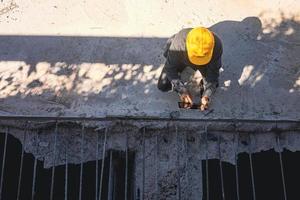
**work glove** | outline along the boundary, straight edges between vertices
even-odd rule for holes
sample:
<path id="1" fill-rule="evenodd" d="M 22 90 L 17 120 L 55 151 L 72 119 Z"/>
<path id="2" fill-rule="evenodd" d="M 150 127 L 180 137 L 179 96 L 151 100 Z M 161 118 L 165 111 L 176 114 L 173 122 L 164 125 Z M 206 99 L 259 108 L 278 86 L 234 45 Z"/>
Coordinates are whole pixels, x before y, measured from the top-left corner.
<path id="1" fill-rule="evenodd" d="M 210 101 L 208 96 L 203 96 L 201 99 L 200 110 L 203 111 L 208 109 Z"/>
<path id="2" fill-rule="evenodd" d="M 185 92 L 181 94 L 180 95 L 181 102 L 183 103 L 183 108 L 191 108 L 193 104 L 192 98 L 191 94 L 187 91 L 188 92 Z"/>
<path id="3" fill-rule="evenodd" d="M 193 104 L 192 97 L 190 93 L 183 82 L 180 80 L 172 80 L 171 82 L 173 87 L 173 91 L 177 92 L 183 105 L 183 108 L 191 108 Z"/>

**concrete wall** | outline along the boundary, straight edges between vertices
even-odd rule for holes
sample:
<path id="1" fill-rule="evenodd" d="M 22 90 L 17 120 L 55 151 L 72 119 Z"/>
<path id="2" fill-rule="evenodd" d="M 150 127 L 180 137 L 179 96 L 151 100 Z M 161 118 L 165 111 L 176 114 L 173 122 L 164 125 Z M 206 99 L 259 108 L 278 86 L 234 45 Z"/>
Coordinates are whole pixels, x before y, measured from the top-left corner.
<path id="1" fill-rule="evenodd" d="M 295 0 L 282 1 L 224 0 L 215 1 L 201 0 L 178 1 L 174 0 L 155 1 L 121 0 L 110 1 L 94 0 L 39 1 L 3 0 L 0 5 L 0 115 L 93 116 L 101 117 L 117 115 L 169 117 L 176 110 L 180 118 L 201 118 L 214 119 L 225 118 L 248 119 L 284 119 L 299 120 L 300 105 L 299 101 L 300 93 L 300 18 L 299 14 L 300 2 Z M 165 61 L 162 55 L 164 45 L 168 37 L 184 27 L 204 26 L 211 27 L 221 38 L 224 44 L 223 67 L 220 78 L 220 86 L 214 97 L 209 114 L 194 110 L 178 110 L 177 105 L 178 97 L 172 93 L 161 93 L 155 86 Z M 155 153 L 157 134 L 160 150 L 158 162 L 161 170 L 159 176 L 161 196 L 167 199 L 174 199 L 177 194 L 174 190 L 177 183 L 175 177 L 180 169 L 182 183 L 183 199 L 197 199 L 201 194 L 202 187 L 201 176 L 201 160 L 205 159 L 205 153 L 203 135 L 204 126 L 194 123 L 195 127 L 190 127 L 191 123 L 182 126 L 176 135 L 174 130 L 175 124 L 154 123 L 155 130 L 146 131 L 145 140 L 147 159 L 146 164 L 146 199 L 154 198 L 154 177 L 156 157 Z M 129 149 L 136 151 L 136 184 L 141 186 L 142 140 L 141 128 L 148 124 L 132 122 L 126 125 L 110 123 L 85 123 L 85 127 L 94 127 L 87 134 L 84 140 L 84 161 L 95 159 L 95 129 L 109 127 L 108 149 L 124 149 L 125 133 L 129 133 Z M 24 142 L 26 151 L 34 153 L 40 159 L 45 161 L 45 167 L 52 166 L 54 123 L 32 123 L 36 126 L 45 126 L 36 138 L 36 130 L 28 131 L 28 140 Z M 248 146 L 240 145 L 240 149 L 235 149 L 236 143 L 234 139 L 236 132 L 232 131 L 224 135 L 227 125 L 222 125 L 220 129 L 211 134 L 208 144 L 209 158 L 219 158 L 215 137 L 221 133 L 222 160 L 234 163 L 234 153 L 248 151 Z M 57 156 L 57 164 L 63 164 L 66 144 L 70 146 L 70 163 L 80 163 L 79 155 L 81 142 L 80 129 L 70 124 L 64 128 L 60 128 Z M 260 151 L 276 147 L 276 138 L 270 127 L 257 132 L 263 134 L 253 136 L 252 151 Z M 288 129 L 281 145 L 293 151 L 299 150 L 299 123 L 295 129 Z M 10 126 L 13 134 L 22 141 L 25 123 L 1 121 L 1 125 Z M 245 126 L 244 132 L 253 131 L 253 127 L 259 130 L 260 124 Z M 199 73 L 186 80 L 198 80 Z M 100 137 L 98 141 L 102 143 L 104 138 Z M 38 144 L 40 151 L 34 149 Z"/>
<path id="2" fill-rule="evenodd" d="M 253 1 L 249 0 L 237 1 L 224 0 L 220 1 L 136 1 L 132 0 L 111 2 L 94 0 L 90 1 L 30 1 L 4 0 L 0 5 L 0 82 L 1 114 L 12 114 L 66 116 L 144 115 L 159 116 L 169 116 L 170 112 L 179 110 L 177 106 L 178 97 L 171 93 L 165 94 L 157 90 L 156 83 L 165 60 L 162 55 L 162 50 L 167 38 L 184 27 L 204 26 L 211 27 L 221 38 L 224 44 L 223 68 L 220 79 L 220 86 L 214 98 L 211 108 L 213 112 L 204 117 L 211 118 L 299 119 L 299 56 L 299 17 L 297 12 L 300 7 L 299 1 Z M 197 111 L 181 111 L 181 117 L 190 117 L 203 118 L 203 114 Z"/>
<path id="3" fill-rule="evenodd" d="M 180 190 L 181 199 L 197 200 L 202 198 L 202 190 L 203 186 L 202 179 L 202 161 L 208 159 L 220 159 L 225 162 L 236 164 L 236 156 L 243 152 L 253 153 L 273 149 L 277 152 L 281 152 L 284 148 L 293 152 L 300 150 L 300 124 L 274 123 L 260 124 L 240 123 L 236 124 L 200 122 L 196 124 L 187 122 L 144 122 L 143 127 L 137 123 L 135 127 L 129 121 L 106 123 L 106 129 L 107 139 L 105 144 L 105 129 L 85 127 L 83 132 L 80 124 L 68 123 L 60 121 L 57 126 L 57 134 L 55 135 L 56 123 L 43 123 L 39 122 L 21 123 L 16 126 L 16 122 L 8 122 L 4 125 L 9 126 L 9 132 L 23 143 L 25 151 L 31 153 L 39 160 L 43 160 L 45 169 L 55 165 L 64 165 L 66 161 L 77 164 L 102 158 L 103 151 L 106 150 L 106 156 L 109 156 L 107 152 L 112 149 L 122 151 L 128 150 L 135 153 L 134 170 L 134 192 L 136 196 L 144 194 L 145 199 L 156 199 L 156 195 L 161 199 L 177 199 Z M 6 127 L 2 125 L 3 121 L 0 121 L 0 133 L 5 132 Z M 258 163 L 254 162 L 256 168 Z M 213 172 L 212 168 L 209 173 Z"/>

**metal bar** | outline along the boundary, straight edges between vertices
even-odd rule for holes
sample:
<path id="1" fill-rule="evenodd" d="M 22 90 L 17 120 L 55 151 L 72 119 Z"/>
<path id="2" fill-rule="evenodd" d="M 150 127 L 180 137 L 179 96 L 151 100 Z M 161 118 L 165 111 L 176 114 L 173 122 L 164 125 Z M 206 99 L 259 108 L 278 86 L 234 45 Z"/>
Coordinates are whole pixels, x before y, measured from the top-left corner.
<path id="1" fill-rule="evenodd" d="M 155 169 L 155 186 L 156 196 L 156 200 L 160 199 L 159 198 L 159 187 L 158 183 L 159 173 L 158 175 L 159 171 L 159 147 L 158 134 L 160 133 L 157 133 L 156 136 L 156 156 L 155 163 L 156 161 L 155 166 L 156 166 Z"/>
<path id="2" fill-rule="evenodd" d="M 52 165 L 52 170 L 51 185 L 50 196 L 50 200 L 53 200 L 54 184 L 55 171 L 56 155 L 56 150 L 57 140 L 58 126 L 58 122 L 56 122 L 55 126 L 54 139 L 54 143 L 52 157 L 53 158 Z"/>
<path id="3" fill-rule="evenodd" d="M 99 199 L 98 198 L 98 174 L 99 158 L 99 134 L 97 131 L 96 138 L 96 169 L 94 170 L 96 170 L 95 174 L 96 172 L 95 183 L 95 200 Z"/>
<path id="4" fill-rule="evenodd" d="M 125 198 L 123 199 L 127 200 L 127 196 L 128 182 L 128 136 L 127 132 L 126 132 L 125 151 L 125 189 L 124 187 Z"/>
<path id="5" fill-rule="evenodd" d="M 144 126 L 142 136 L 142 196 L 141 194 L 142 198 L 140 199 L 144 200 L 145 198 L 144 194 L 145 196 L 145 137 L 146 129 Z"/>
<path id="6" fill-rule="evenodd" d="M 20 196 L 21 183 L 22 179 L 23 164 L 24 154 L 25 144 L 26 144 L 27 128 L 28 123 L 27 121 L 26 128 L 26 129 L 23 135 L 23 140 L 22 151 L 21 156 L 20 167 L 19 174 L 17 194 L 17 200 L 19 200 Z"/>
<path id="7" fill-rule="evenodd" d="M 251 136 L 252 135 L 248 134 L 249 138 L 249 160 L 250 164 L 251 176 L 252 189 L 253 193 L 253 199 L 256 200 L 256 195 L 255 186 L 254 177 L 253 168 L 252 155 L 252 151 L 251 146 L 252 148 Z"/>
<path id="8" fill-rule="evenodd" d="M 109 170 L 109 174 L 108 189 L 108 200 L 113 200 L 113 152 L 114 151 L 110 150 L 110 159 Z"/>
<path id="9" fill-rule="evenodd" d="M 79 196 L 79 200 L 83 199 L 82 198 L 82 189 L 83 173 L 83 149 L 84 137 L 84 133 L 85 129 L 83 124 L 82 123 L 81 136 L 81 156 L 80 171 L 80 183 Z"/>
<path id="10" fill-rule="evenodd" d="M 204 198 L 203 191 L 204 193 L 203 186 L 203 174 L 202 159 L 200 155 L 200 162 L 199 179 L 198 181 L 200 185 L 198 193 L 202 195 L 200 196 L 198 197 L 202 199 Z M 203 131 L 199 131 L 199 152 L 203 152 L 201 151 L 202 149 L 201 150 L 202 147 L 202 139 L 203 139 L 202 137 Z"/>
<path id="11" fill-rule="evenodd" d="M 106 147 L 107 133 L 107 129 L 106 127 L 104 134 L 104 139 L 102 151 L 102 157 L 101 170 L 100 181 L 99 196 L 99 200 L 102 200 L 102 193 L 103 177 L 104 172 L 105 160 Z"/>
<path id="12" fill-rule="evenodd" d="M 176 161 L 177 177 L 177 199 L 180 200 L 181 200 L 181 190 L 180 175 L 180 160 L 179 162 L 180 157 L 179 142 L 178 128 L 176 124 L 175 126 L 176 138 L 176 147 L 177 157 Z"/>
<path id="13" fill-rule="evenodd" d="M 280 143 L 280 139 L 278 135 L 276 138 L 277 142 L 279 157 L 281 172 L 282 183 L 283 185 L 284 199 L 287 200 L 286 185 L 284 172 L 283 165 L 282 156 L 282 152 L 280 150 L 281 146 Z"/>
<path id="14" fill-rule="evenodd" d="M 236 146 L 235 153 L 235 167 L 236 183 L 236 188 L 237 200 L 240 200 L 239 189 L 239 184 L 238 169 L 238 156 L 239 140 L 239 134 L 238 131 L 235 135 Z"/>
<path id="15" fill-rule="evenodd" d="M 31 194 L 31 200 L 34 200 L 35 193 L 35 189 L 36 175 L 37 159 L 36 157 L 38 153 L 38 142 L 37 144 L 38 140 L 38 134 L 35 134 L 36 140 L 36 156 L 34 156 L 34 160 L 33 175 L 32 189 Z"/>
<path id="16" fill-rule="evenodd" d="M 186 175 L 187 177 L 186 182 L 188 183 L 186 183 L 189 188 L 190 186 L 190 181 L 189 183 L 190 175 L 188 168 L 189 160 L 188 144 L 188 132 L 187 134 L 186 132 L 184 141 L 185 155 L 186 159 L 185 160 L 185 170 L 186 168 L 185 173 L 188 175 Z"/>
<path id="17" fill-rule="evenodd" d="M 207 126 L 205 126 L 205 136 L 206 152 L 206 200 L 209 200 L 209 179 L 208 175 L 209 177 L 208 162 L 208 135 Z"/>
<path id="18" fill-rule="evenodd" d="M 225 200 L 225 195 L 224 184 L 223 169 L 222 164 L 222 160 L 221 147 L 220 134 L 218 134 L 218 145 L 219 161 L 220 173 L 221 181 L 222 197 L 223 200 Z"/>
<path id="19" fill-rule="evenodd" d="M 32 193 L 31 199 L 33 200 L 35 195 L 35 184 L 36 180 L 35 182 L 36 178 L 36 171 L 37 163 L 37 159 L 35 158 L 34 162 L 33 177 L 32 190 L 31 194 Z"/>
<path id="20" fill-rule="evenodd" d="M 64 196 L 65 198 L 63 199 L 67 200 L 68 198 L 68 147 L 69 149 L 68 141 L 66 141 L 65 150 L 65 187 L 64 185 L 65 189 L 65 193 Z"/>
<path id="21" fill-rule="evenodd" d="M 284 123 L 300 123 L 300 120 L 278 120 L 256 119 L 247 119 L 225 118 L 227 119 L 221 118 L 208 119 L 198 118 L 173 118 L 169 117 L 147 116 L 132 116 L 120 115 L 122 116 L 116 115 L 110 115 L 103 117 L 84 117 L 68 116 L 54 117 L 38 115 L 1 115 L 0 120 L 39 120 L 37 121 L 46 120 L 52 120 L 69 121 L 67 120 L 74 121 L 100 121 L 123 120 L 131 120 L 154 121 L 171 121 L 194 122 L 228 122 L 232 123 L 236 122 L 259 123 L 273 123 L 277 122 Z"/>
<path id="22" fill-rule="evenodd" d="M 5 137 L 3 151 L 2 165 L 1 172 L 0 188 L 0 199 L 2 199 L 2 191 L 3 187 L 4 173 L 6 159 L 7 145 L 7 140 L 9 129 L 8 127 L 6 128 Z"/>

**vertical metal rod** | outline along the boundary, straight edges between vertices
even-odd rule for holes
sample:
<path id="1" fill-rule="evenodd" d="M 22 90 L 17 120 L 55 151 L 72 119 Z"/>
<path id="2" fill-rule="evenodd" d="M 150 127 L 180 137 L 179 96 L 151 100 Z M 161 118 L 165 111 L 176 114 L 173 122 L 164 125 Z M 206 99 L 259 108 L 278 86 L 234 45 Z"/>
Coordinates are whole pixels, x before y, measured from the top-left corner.
<path id="1" fill-rule="evenodd" d="M 23 135 L 23 143 L 22 148 L 21 159 L 20 163 L 19 176 L 18 183 L 17 196 L 17 200 L 19 200 L 20 196 L 21 183 L 22 179 L 23 164 L 24 156 L 24 151 L 26 142 L 27 130 L 28 123 L 27 121 L 26 128 L 26 129 Z"/>
<path id="2" fill-rule="evenodd" d="M 160 199 L 159 198 L 159 187 L 158 183 L 159 173 L 158 175 L 159 171 L 159 147 L 158 134 L 160 133 L 157 133 L 156 136 L 156 156 L 155 163 L 156 161 L 155 166 L 156 166 L 155 169 L 155 186 L 156 196 L 156 200 Z"/>
<path id="3" fill-rule="evenodd" d="M 31 194 L 31 200 L 34 200 L 35 193 L 35 189 L 36 175 L 37 159 L 36 157 L 38 153 L 38 135 L 39 134 L 35 133 L 36 141 L 36 156 L 34 156 L 34 160 L 33 175 L 32 189 Z"/>
<path id="4" fill-rule="evenodd" d="M 84 130 L 85 132 L 84 124 L 82 124 L 81 135 L 81 156 L 80 171 L 80 183 L 79 196 L 79 200 L 83 199 L 82 198 L 82 189 L 83 173 L 83 151 L 84 135 Z"/>
<path id="5" fill-rule="evenodd" d="M 180 175 L 181 175 L 180 172 L 180 160 L 179 162 L 180 157 L 179 142 L 178 128 L 176 124 L 175 126 L 176 140 L 176 147 L 177 157 L 176 161 L 177 175 L 177 199 L 180 200 L 181 200 L 181 190 Z"/>
<path id="6" fill-rule="evenodd" d="M 281 150 L 280 139 L 278 135 L 276 138 L 277 142 L 279 157 L 281 172 L 282 183 L 283 185 L 284 199 L 287 200 L 286 186 L 285 179 L 284 171 L 283 167 L 282 154 Z"/>
<path id="7" fill-rule="evenodd" d="M 238 157 L 239 141 L 239 132 L 236 132 L 235 135 L 236 146 L 235 153 L 235 167 L 236 183 L 236 188 L 237 200 L 240 200 L 239 189 L 239 184 L 238 169 Z"/>
<path id="8" fill-rule="evenodd" d="M 69 149 L 68 145 L 68 141 L 66 138 L 65 153 L 65 187 L 64 185 L 65 189 L 65 195 L 64 193 L 65 198 L 63 199 L 67 200 L 68 198 L 68 147 Z"/>
<path id="9" fill-rule="evenodd" d="M 188 188 L 190 187 L 190 174 L 188 169 L 189 159 L 188 144 L 188 133 L 183 134 L 185 135 L 184 140 L 185 156 L 186 157 L 185 162 L 185 167 L 186 171 L 185 169 L 186 177 L 187 177 L 186 180 Z"/>
<path id="10" fill-rule="evenodd" d="M 58 122 L 56 121 L 55 127 L 54 138 L 54 142 L 52 157 L 53 158 L 52 165 L 52 170 L 51 185 L 50 196 L 50 200 L 53 200 L 54 184 L 55 171 L 56 159 L 56 150 L 57 142 L 58 126 Z"/>
<path id="11" fill-rule="evenodd" d="M 209 200 L 209 179 L 208 175 L 209 177 L 208 162 L 208 135 L 207 126 L 205 126 L 205 144 L 206 148 L 205 146 L 206 150 L 206 200 Z"/>
<path id="12" fill-rule="evenodd" d="M 102 151 L 102 157 L 101 170 L 100 181 L 99 196 L 99 200 L 102 200 L 101 195 L 102 197 L 102 193 L 103 177 L 104 172 L 105 160 L 106 147 L 107 133 L 107 129 L 106 127 L 104 134 L 104 139 Z"/>
<path id="13" fill-rule="evenodd" d="M 33 200 L 34 199 L 35 193 L 35 184 L 36 180 L 35 182 L 36 178 L 36 171 L 37 163 L 37 159 L 35 158 L 34 162 L 33 177 L 32 190 L 31 195 L 32 193 L 31 198 Z"/>
<path id="14" fill-rule="evenodd" d="M 125 191 L 125 198 L 123 199 L 127 200 L 127 196 L 128 184 L 128 133 L 126 132 L 125 151 L 125 186 L 124 191 L 125 189 L 124 193 Z"/>
<path id="15" fill-rule="evenodd" d="M 222 199 L 225 200 L 225 195 L 224 184 L 223 169 L 222 164 L 222 160 L 221 147 L 220 134 L 218 134 L 218 145 L 219 161 L 219 165 L 220 171 L 221 183 L 222 195 Z"/>
<path id="16" fill-rule="evenodd" d="M 9 129 L 8 127 L 6 128 L 5 137 L 3 151 L 3 155 L 2 164 L 1 173 L 0 188 L 0 199 L 2 199 L 2 191 L 3 187 L 4 173 L 6 159 L 7 145 L 7 140 Z"/>
<path id="17" fill-rule="evenodd" d="M 200 167 L 199 173 L 200 171 L 198 179 L 199 177 L 199 180 L 198 181 L 200 185 L 199 188 L 198 193 L 202 195 L 198 197 L 200 198 L 201 197 L 202 200 L 204 198 L 203 191 L 204 193 L 203 188 L 203 170 L 204 168 L 202 166 L 202 159 L 200 154 L 199 158 L 200 156 L 199 165 L 200 163 L 199 169 Z M 202 152 L 202 142 L 203 136 L 201 135 L 205 132 L 202 131 L 199 131 L 199 138 L 198 136 L 199 144 L 199 152 Z"/>
<path id="18" fill-rule="evenodd" d="M 256 195 L 255 186 L 254 177 L 253 168 L 252 155 L 252 151 L 251 147 L 252 148 L 251 136 L 252 135 L 248 134 L 249 138 L 249 160 L 250 164 L 251 176 L 252 189 L 253 193 L 253 199 L 256 200 Z"/>
<path id="19" fill-rule="evenodd" d="M 142 151 L 142 193 L 141 197 L 143 197 L 140 199 L 144 200 L 145 198 L 144 199 L 145 189 L 145 135 L 146 129 L 144 126 L 142 136 L 142 146 L 143 144 Z"/>
<path id="20" fill-rule="evenodd" d="M 96 138 L 96 167 L 95 171 L 96 170 L 95 185 L 95 200 L 99 199 L 98 198 L 98 174 L 99 158 L 99 134 L 97 131 Z"/>
<path id="21" fill-rule="evenodd" d="M 109 170 L 109 174 L 108 189 L 108 200 L 113 200 L 113 152 L 114 151 L 110 150 L 110 159 Z"/>

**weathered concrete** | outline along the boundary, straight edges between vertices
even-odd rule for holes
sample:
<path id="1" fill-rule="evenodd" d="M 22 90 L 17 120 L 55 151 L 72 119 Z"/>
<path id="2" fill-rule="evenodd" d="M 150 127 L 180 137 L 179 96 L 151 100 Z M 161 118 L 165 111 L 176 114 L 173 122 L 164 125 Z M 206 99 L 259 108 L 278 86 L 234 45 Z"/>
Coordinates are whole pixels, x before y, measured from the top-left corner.
<path id="1" fill-rule="evenodd" d="M 299 14 L 300 2 L 295 0 L 256 1 L 250 0 L 231 1 L 227 0 L 212 1 L 204 0 L 167 0 L 163 1 L 115 0 L 111 2 L 101 0 L 79 1 L 64 0 L 40 1 L 3 0 L 0 5 L 0 115 L 81 116 L 108 116 L 119 115 L 169 117 L 176 110 L 179 118 L 232 119 L 282 119 L 299 120 L 300 104 L 299 100 L 300 94 L 300 18 Z M 154 199 L 156 161 L 159 167 L 159 190 L 161 199 L 176 199 L 177 177 L 179 171 L 182 184 L 182 199 L 200 199 L 202 194 L 201 162 L 206 156 L 204 128 L 206 123 L 191 125 L 178 124 L 178 135 L 175 134 L 175 124 L 166 122 L 149 124 L 132 121 L 124 125 L 107 122 L 85 123 L 87 129 L 83 144 L 85 161 L 96 159 L 96 129 L 100 130 L 99 144 L 103 143 L 103 128 L 109 128 L 107 149 L 119 149 L 123 151 L 127 132 L 129 139 L 129 148 L 136 152 L 136 185 L 141 187 L 142 139 L 141 128 L 147 125 L 145 137 L 146 169 L 146 199 Z M 165 60 L 162 56 L 163 47 L 167 38 L 182 27 L 204 26 L 211 27 L 220 37 L 224 44 L 223 67 L 220 78 L 220 86 L 211 105 L 212 112 L 208 114 L 193 110 L 178 110 L 177 105 L 178 97 L 171 93 L 161 93 L 155 86 Z M 235 164 L 234 153 L 250 151 L 256 152 L 274 148 L 279 152 L 276 142 L 277 131 L 285 131 L 280 141 L 282 146 L 295 152 L 300 149 L 299 124 L 243 124 L 237 122 L 236 124 L 213 123 L 208 129 L 208 158 L 219 158 L 217 136 L 221 133 L 221 160 Z M 6 121 L 3 125 L 10 126 L 11 133 L 22 141 L 27 152 L 31 152 L 39 159 L 44 160 L 45 167 L 53 166 L 53 133 L 55 124 L 51 122 L 36 124 L 28 131 L 27 140 L 23 142 L 24 123 Z M 70 163 L 79 163 L 81 147 L 80 125 L 68 124 L 59 127 L 59 131 L 55 165 L 63 164 L 67 146 Z M 199 73 L 191 77 L 188 69 L 183 76 L 194 87 L 199 79 Z M 238 146 L 235 138 L 237 131 L 242 133 Z M 251 138 L 252 146 L 249 146 L 248 132 L 256 132 Z M 158 137 L 159 156 L 156 156 L 156 137 Z M 99 150 L 101 156 L 102 145 Z"/>
<path id="2" fill-rule="evenodd" d="M 1 104 L 0 109 L 2 114 L 52 115 L 76 116 L 83 115 L 89 116 L 119 115 L 146 115 L 165 116 L 177 109 L 177 95 L 169 93 L 164 94 L 157 90 L 156 82 L 164 62 L 162 50 L 167 37 L 184 27 L 204 25 L 209 26 L 220 36 L 224 44 L 224 65 L 220 80 L 220 86 L 211 107 L 214 111 L 205 117 L 199 111 L 181 111 L 181 117 L 280 119 L 299 119 L 299 66 L 300 60 L 299 17 L 297 12 L 300 6 L 299 1 L 228 1 L 224 0 L 216 2 L 204 1 L 165 1 L 160 2 L 118 1 L 111 3 L 96 1 L 63 1 L 29 2 L 4 0 L 0 9 L 5 7 L 0 16 L 0 39 L 1 43 L 0 56 L 0 90 Z"/>
<path id="3" fill-rule="evenodd" d="M 126 148 L 126 138 L 127 136 L 129 150 L 135 152 L 135 177 L 134 175 L 135 188 L 141 191 L 143 179 L 142 178 L 143 168 L 145 173 L 145 199 L 155 199 L 156 195 L 156 183 L 158 183 L 158 193 L 160 199 L 172 199 L 176 198 L 178 185 L 178 181 L 177 177 L 180 177 L 181 193 L 182 199 L 201 199 L 202 191 L 202 169 L 201 161 L 207 158 L 212 159 L 217 158 L 229 163 L 236 164 L 235 156 L 239 153 L 244 152 L 250 152 L 254 153 L 266 150 L 273 149 L 278 152 L 284 148 L 293 151 L 300 151 L 300 131 L 295 131 L 281 132 L 269 130 L 249 134 L 236 131 L 230 132 L 214 131 L 208 129 L 207 136 L 205 131 L 202 127 L 192 126 L 188 126 L 184 127 L 175 122 L 166 124 L 163 128 L 156 129 L 136 127 L 125 123 L 115 123 L 107 124 L 107 139 L 106 150 L 114 149 L 124 151 Z M 77 163 L 101 159 L 104 145 L 104 129 L 96 130 L 98 127 L 90 128 L 85 128 L 83 140 L 81 142 L 81 125 L 72 123 L 59 123 L 56 141 L 56 150 L 54 155 L 55 126 L 34 128 L 28 129 L 24 140 L 24 130 L 11 126 L 9 132 L 20 140 L 24 145 L 25 151 L 31 153 L 40 160 L 44 160 L 44 164 L 46 168 L 56 165 L 62 165 L 66 162 L 65 157 L 67 153 L 69 163 Z M 84 153 L 81 159 L 81 150 Z M 279 145 L 277 142 L 277 137 L 279 137 Z M 97 153 L 97 141 L 98 143 L 98 156 Z"/>

